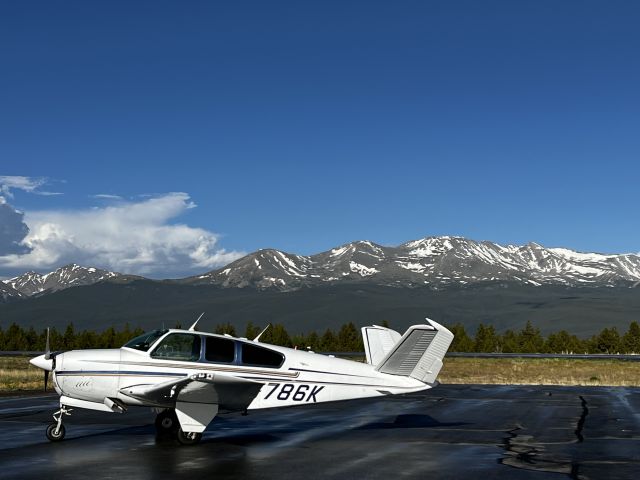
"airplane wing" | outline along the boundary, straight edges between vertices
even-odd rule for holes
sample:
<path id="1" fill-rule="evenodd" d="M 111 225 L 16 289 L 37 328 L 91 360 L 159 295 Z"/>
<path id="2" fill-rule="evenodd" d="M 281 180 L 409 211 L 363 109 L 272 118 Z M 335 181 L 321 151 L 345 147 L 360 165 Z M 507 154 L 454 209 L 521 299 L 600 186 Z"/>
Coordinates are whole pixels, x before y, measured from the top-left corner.
<path id="1" fill-rule="evenodd" d="M 211 421 L 217 414 L 219 409 L 236 411 L 245 410 L 255 397 L 263 386 L 262 383 L 226 375 L 210 373 L 197 373 L 181 379 L 168 381 L 153 385 L 137 385 L 121 388 L 121 393 L 149 404 L 170 408 L 175 406 L 175 411 L 183 431 L 190 432 L 203 432 Z"/>
<path id="2" fill-rule="evenodd" d="M 217 373 L 197 373 L 178 380 L 171 380 L 157 384 L 149 385 L 137 385 L 125 387 L 120 390 L 121 394 L 140 400 L 144 402 L 166 407 L 173 407 L 178 402 L 214 404 L 225 410 L 243 410 L 251 403 L 262 387 L 262 383 Z"/>

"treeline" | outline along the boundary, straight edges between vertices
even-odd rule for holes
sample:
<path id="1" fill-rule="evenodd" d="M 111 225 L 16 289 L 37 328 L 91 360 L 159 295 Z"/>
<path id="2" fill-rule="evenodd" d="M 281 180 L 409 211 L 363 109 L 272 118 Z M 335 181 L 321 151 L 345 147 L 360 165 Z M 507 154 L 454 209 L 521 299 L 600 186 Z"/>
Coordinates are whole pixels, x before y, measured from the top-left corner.
<path id="1" fill-rule="evenodd" d="M 472 336 L 467 333 L 463 325 L 457 324 L 450 328 L 455 337 L 449 350 L 456 352 L 547 353 L 640 353 L 640 325 L 634 321 L 623 335 L 614 327 L 607 328 L 587 339 L 582 339 L 564 330 L 544 336 L 530 321 L 520 331 L 508 330 L 499 335 L 493 326 L 480 324 Z M 323 352 L 362 352 L 364 348 L 360 332 L 353 323 L 349 322 L 336 330 L 328 329 L 320 333 L 314 331 L 306 334 L 289 334 L 282 324 L 274 324 L 261 335 L 260 342 Z M 87 330 L 77 331 L 72 323 L 61 333 L 53 327 L 50 332 L 50 345 L 52 350 L 61 350 L 120 347 L 132 338 L 145 332 L 139 328 L 131 329 L 127 324 L 121 331 L 111 327 L 101 332 Z M 37 331 L 32 327 L 25 329 L 13 323 L 5 331 L 0 325 L 0 351 L 45 351 L 46 330 Z M 230 323 L 215 326 L 214 333 L 254 338 L 264 329 L 249 322 L 244 331 L 239 331 Z M 181 324 L 176 324 L 175 328 L 181 328 Z M 383 322 L 383 326 L 388 326 L 387 322 Z"/>
<path id="2" fill-rule="evenodd" d="M 306 334 L 300 334 L 290 335 L 282 324 L 276 324 L 267 329 L 260 338 L 261 342 L 325 352 L 362 352 L 364 348 L 359 330 L 353 323 L 349 322 L 337 330 L 327 329 L 322 333 L 313 332 Z M 132 329 L 127 324 L 121 331 L 111 327 L 101 332 L 97 332 L 89 330 L 77 331 L 71 322 L 62 333 L 54 328 L 50 329 L 50 347 L 52 351 L 93 348 L 113 348 L 122 346 L 135 336 L 141 335 L 144 331 L 139 328 Z M 46 330 L 36 331 L 34 327 L 25 329 L 14 323 L 4 331 L 0 325 L 0 351 L 44 351 L 46 342 Z M 251 339 L 255 338 L 264 328 L 248 323 L 244 332 L 238 332 L 232 324 L 217 324 L 213 333 L 241 336 Z M 182 328 L 181 324 L 176 324 L 175 328 Z"/>
<path id="3" fill-rule="evenodd" d="M 565 330 L 550 334 L 546 337 L 541 336 L 540 330 L 529 321 L 521 331 L 508 330 L 499 335 L 493 326 L 480 324 L 472 338 L 461 324 L 457 324 L 450 328 L 455 337 L 449 351 L 461 352 L 508 353 L 586 353 L 594 354 L 640 353 L 640 325 L 635 321 L 630 323 L 628 330 L 623 334 L 619 333 L 616 327 L 605 328 L 595 335 L 586 339 L 581 339 Z"/>

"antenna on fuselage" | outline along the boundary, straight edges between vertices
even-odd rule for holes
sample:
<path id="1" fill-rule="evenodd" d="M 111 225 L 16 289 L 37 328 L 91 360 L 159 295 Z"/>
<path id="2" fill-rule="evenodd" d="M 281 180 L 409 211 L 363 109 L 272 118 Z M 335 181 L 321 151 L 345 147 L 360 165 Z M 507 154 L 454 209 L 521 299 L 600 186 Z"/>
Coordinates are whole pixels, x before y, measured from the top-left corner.
<path id="1" fill-rule="evenodd" d="M 205 312 L 202 312 L 195 322 L 194 322 L 188 330 L 190 331 L 194 331 L 198 330 L 196 328 L 197 324 L 203 316 L 204 316 Z"/>
<path id="2" fill-rule="evenodd" d="M 271 327 L 271 326 L 270 322 L 252 341 L 260 343 L 259 342 L 260 337 Z"/>

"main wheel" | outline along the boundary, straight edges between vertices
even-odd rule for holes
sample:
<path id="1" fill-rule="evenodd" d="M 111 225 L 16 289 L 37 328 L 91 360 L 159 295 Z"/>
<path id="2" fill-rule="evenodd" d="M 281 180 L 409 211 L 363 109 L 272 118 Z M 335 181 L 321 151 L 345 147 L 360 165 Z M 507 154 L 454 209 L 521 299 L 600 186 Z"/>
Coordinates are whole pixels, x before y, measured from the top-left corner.
<path id="1" fill-rule="evenodd" d="M 174 409 L 167 409 L 158 414 L 155 421 L 155 426 L 158 434 L 164 434 L 173 432 L 177 429 L 178 425 L 178 420 Z"/>
<path id="2" fill-rule="evenodd" d="M 199 443 L 202 438 L 202 433 L 190 432 L 185 432 L 179 427 L 177 434 L 177 438 L 179 442 L 184 445 L 193 445 Z"/>
<path id="3" fill-rule="evenodd" d="M 52 423 L 47 426 L 46 433 L 47 438 L 52 442 L 55 442 L 63 440 L 65 436 L 65 429 L 64 425 L 60 425 L 59 429 L 57 423 Z"/>

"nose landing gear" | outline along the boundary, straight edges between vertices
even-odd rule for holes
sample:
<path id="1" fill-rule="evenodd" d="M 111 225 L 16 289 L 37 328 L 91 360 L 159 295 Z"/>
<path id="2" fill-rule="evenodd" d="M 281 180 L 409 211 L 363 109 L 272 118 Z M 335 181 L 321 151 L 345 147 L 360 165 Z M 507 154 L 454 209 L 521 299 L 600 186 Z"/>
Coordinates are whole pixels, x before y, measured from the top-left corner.
<path id="1" fill-rule="evenodd" d="M 68 408 L 64 405 L 60 405 L 60 410 L 59 410 L 53 414 L 53 418 L 55 421 L 47 426 L 46 435 L 49 440 L 53 442 L 57 442 L 63 440 L 65 436 L 66 431 L 64 426 L 62 422 L 64 415 L 70 415 L 72 409 Z"/>

